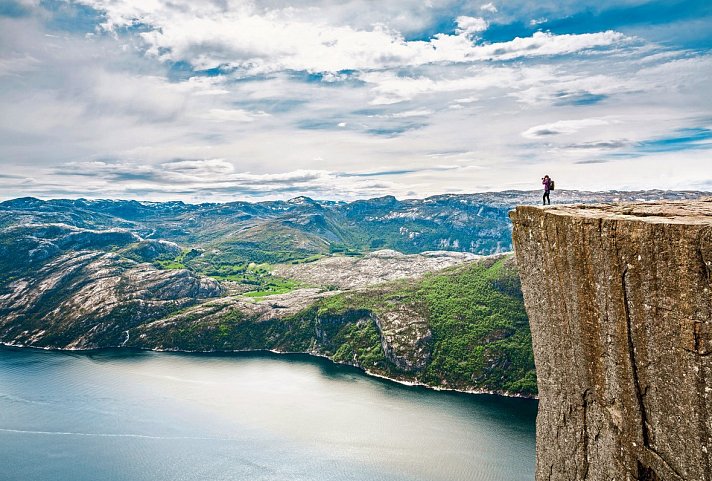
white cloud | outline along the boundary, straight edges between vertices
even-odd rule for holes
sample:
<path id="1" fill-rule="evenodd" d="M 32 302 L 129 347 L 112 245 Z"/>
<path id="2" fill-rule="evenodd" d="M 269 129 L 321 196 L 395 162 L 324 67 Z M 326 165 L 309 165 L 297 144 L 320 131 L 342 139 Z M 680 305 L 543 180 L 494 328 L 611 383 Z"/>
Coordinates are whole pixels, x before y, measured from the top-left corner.
<path id="1" fill-rule="evenodd" d="M 158 76 L 146 75 L 134 75 L 101 70 L 94 72 L 81 72 L 89 76 L 86 80 L 92 90 L 91 100 L 95 108 L 107 110 L 143 118 L 153 118 L 157 120 L 164 120 L 172 118 L 179 114 L 186 106 L 186 94 L 189 89 L 188 85 L 173 84 Z"/>
<path id="2" fill-rule="evenodd" d="M 459 0 L 429 0 L 425 2 L 414 2 L 410 0 L 391 0 L 379 3 L 377 8 L 360 0 L 342 0 L 338 2 L 331 0 L 301 0 L 297 2 L 286 0 L 227 0 L 209 1 L 171 0 L 81 0 L 82 3 L 96 9 L 107 12 L 107 18 L 103 25 L 110 29 L 133 25 L 138 19 L 163 17 L 183 14 L 187 16 L 208 17 L 237 12 L 246 16 L 251 14 L 289 17 L 295 21 L 304 21 L 313 22 L 315 18 L 327 25 L 348 25 L 356 29 L 368 29 L 378 24 L 387 25 L 392 29 L 406 34 L 421 31 L 429 26 L 441 16 L 457 6 Z"/>
<path id="3" fill-rule="evenodd" d="M 474 38 L 486 25 L 477 12 L 494 25 L 512 11 L 502 3 L 497 14 L 450 0 L 415 2 L 395 0 L 373 10 L 361 0 L 305 0 L 290 7 L 287 0 L 191 2 L 184 0 L 85 0 L 106 14 L 108 34 L 99 29 L 91 36 L 44 25 L 53 14 L 37 4 L 38 15 L 15 19 L 0 18 L 0 132 L 0 170 L 3 195 L 110 196 L 195 200 L 225 200 L 264 196 L 285 198 L 300 194 L 332 198 L 350 198 L 391 193 L 401 196 L 426 195 L 444 192 L 533 187 L 544 168 L 567 186 L 592 187 L 611 165 L 611 152 L 627 153 L 648 139 L 663 138 L 676 130 L 709 125 L 712 102 L 706 82 L 712 75 L 712 55 L 663 47 L 613 31 L 560 35 L 545 32 L 490 44 Z M 704 170 L 703 151 L 644 155 L 651 167 L 641 176 L 642 160 L 615 158 L 621 184 L 655 185 L 651 172 L 671 161 L 685 170 L 674 178 L 681 186 L 695 177 L 693 169 Z M 432 26 L 458 21 L 458 31 L 433 33 Z M 195 73 L 190 66 L 204 68 L 221 64 L 220 74 Z M 542 14 L 529 9 L 517 20 L 525 22 Z M 432 169 L 439 163 L 457 164 L 458 170 Z"/>
<path id="4" fill-rule="evenodd" d="M 499 67 L 484 67 L 472 69 L 468 69 L 466 73 L 450 79 L 434 79 L 426 76 L 408 77 L 388 73 L 374 72 L 361 75 L 359 78 L 371 86 L 375 96 L 371 102 L 374 105 L 386 105 L 411 100 L 420 96 L 451 92 L 480 92 L 490 90 L 498 90 L 517 91 L 528 88 L 534 85 L 540 85 L 556 80 L 556 75 L 551 67 L 543 67 L 503 66 Z"/>
<path id="5" fill-rule="evenodd" d="M 485 31 L 488 27 L 488 22 L 482 18 L 476 17 L 462 16 L 456 17 L 456 21 L 458 33 L 463 34 L 467 36 L 472 36 L 475 34 Z"/>
<path id="6" fill-rule="evenodd" d="M 392 114 L 391 118 L 405 118 L 420 117 L 429 116 L 433 114 L 433 110 L 423 109 L 418 110 L 410 110 L 396 113 Z"/>
<path id="7" fill-rule="evenodd" d="M 159 199 L 171 199 L 173 195 L 191 192 L 191 200 L 227 200 L 248 197 L 284 198 L 309 193 L 324 198 L 355 198 L 367 193 L 371 195 L 382 195 L 398 188 L 397 184 L 363 175 L 356 176 L 342 172 L 319 169 L 308 170 L 304 169 L 268 174 L 255 174 L 248 172 L 235 172 L 233 164 L 222 159 L 184 160 L 167 162 L 155 167 L 137 163 L 91 162 L 73 162 L 63 165 L 58 172 L 61 176 L 55 187 L 76 185 L 80 182 L 82 195 L 95 198 L 115 197 L 120 198 L 132 197 L 132 192 L 140 191 Z M 42 188 L 41 183 L 34 182 L 36 187 Z"/>
<path id="8" fill-rule="evenodd" d="M 491 13 L 497 13 L 498 11 L 497 7 L 495 6 L 493 2 L 489 2 L 480 6 L 480 9 Z"/>
<path id="9" fill-rule="evenodd" d="M 257 117 L 264 117 L 269 115 L 262 112 L 250 112 L 243 109 L 232 109 L 212 108 L 205 113 L 202 117 L 208 120 L 219 122 L 252 122 Z"/>
<path id="10" fill-rule="evenodd" d="M 507 60 L 526 57 L 544 56 L 569 54 L 597 48 L 618 46 L 634 40 L 620 32 L 610 31 L 584 34 L 570 34 L 556 35 L 549 32 L 536 32 L 530 37 L 520 38 L 518 37 L 510 41 L 477 46 L 473 48 L 472 57 L 482 60 L 488 59 Z"/>
<path id="11" fill-rule="evenodd" d="M 0 58 L 0 77 L 5 76 L 16 75 L 32 71 L 40 68 L 40 64 L 39 60 L 29 55 L 20 56 L 16 55 L 4 58 Z"/>
<path id="12" fill-rule="evenodd" d="M 551 123 L 543 124 L 534 126 L 521 133 L 524 138 L 536 139 L 539 138 L 565 134 L 571 134 L 586 128 L 611 124 L 610 120 L 595 118 L 588 119 L 566 120 L 562 120 Z"/>
<path id="13" fill-rule="evenodd" d="M 223 66 L 236 69 L 245 76 L 287 70 L 334 73 L 345 70 L 377 69 L 423 65 L 435 62 L 468 62 L 491 59 L 507 59 L 543 55 L 557 55 L 619 44 L 626 40 L 625 36 L 616 32 L 558 35 L 538 31 L 531 37 L 493 44 L 479 45 L 472 43 L 473 36 L 487 29 L 488 23 L 480 17 L 457 16 L 457 35 L 437 34 L 428 41 L 407 41 L 400 32 L 382 24 L 374 24 L 366 28 L 347 25 L 335 25 L 320 21 L 315 13 L 295 8 L 275 9 L 262 11 L 249 4 L 239 4 L 226 10 L 215 4 L 198 8 L 191 3 L 173 3 L 156 0 L 144 2 L 85 0 L 90 5 L 106 13 L 107 19 L 103 26 L 109 30 L 141 23 L 149 30 L 140 34 L 148 47 L 148 53 L 164 61 L 185 61 L 200 69 L 208 69 Z"/>
<path id="14" fill-rule="evenodd" d="M 217 174 L 229 174 L 233 173 L 235 169 L 233 164 L 223 159 L 207 159 L 205 160 L 179 160 L 162 163 L 160 168 L 173 172 L 179 172 L 202 176 Z"/>

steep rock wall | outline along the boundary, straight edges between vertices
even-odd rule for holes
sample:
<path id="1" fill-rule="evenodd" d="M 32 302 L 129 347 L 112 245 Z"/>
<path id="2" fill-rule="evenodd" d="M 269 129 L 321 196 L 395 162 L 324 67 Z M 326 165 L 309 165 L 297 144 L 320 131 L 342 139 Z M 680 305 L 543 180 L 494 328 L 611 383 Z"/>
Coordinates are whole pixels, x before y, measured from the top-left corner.
<path id="1" fill-rule="evenodd" d="M 537 426 L 537 481 L 607 480 L 674 481 L 712 481 L 712 199 L 681 203 L 671 202 L 585 206 L 519 207 L 509 214 L 514 224 L 513 238 L 532 335 L 540 398 Z"/>

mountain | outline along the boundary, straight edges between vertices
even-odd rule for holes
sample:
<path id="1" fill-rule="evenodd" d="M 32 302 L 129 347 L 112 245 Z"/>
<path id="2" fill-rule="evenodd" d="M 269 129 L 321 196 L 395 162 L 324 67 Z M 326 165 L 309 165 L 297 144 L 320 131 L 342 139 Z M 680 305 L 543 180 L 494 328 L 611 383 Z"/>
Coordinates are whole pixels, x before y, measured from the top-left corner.
<path id="1" fill-rule="evenodd" d="M 120 230 L 134 234 L 145 240 L 163 240 L 203 250 L 202 261 L 220 263 L 226 259 L 252 262 L 280 262 L 336 252 L 362 252 L 385 248 L 411 253 L 433 250 L 449 250 L 486 254 L 511 251 L 511 224 L 506 213 L 517 205 L 539 203 L 538 192 L 506 191 L 502 192 L 458 195 L 442 195 L 421 199 L 398 200 L 391 196 L 348 203 L 316 200 L 300 197 L 287 201 L 243 202 L 192 205 L 179 202 L 146 202 L 113 200 L 56 200 L 44 201 L 32 198 L 20 198 L 0 203 L 0 230 L 15 227 L 56 225 L 89 231 Z M 555 191 L 554 202 L 583 203 L 631 200 L 690 199 L 700 197 L 700 192 L 643 191 L 637 192 L 604 192 Z"/>
<path id="2" fill-rule="evenodd" d="M 511 248 L 511 224 L 506 214 L 514 204 L 539 202 L 537 192 L 503 192 L 466 195 L 443 195 L 425 199 L 397 200 L 393 196 L 347 203 L 297 198 L 287 201 L 193 205 L 175 202 L 16 199 L 0 203 L 0 343 L 35 347 L 85 349 L 117 346 L 183 350 L 228 350 L 267 349 L 313 353 L 358 366 L 374 374 L 443 388 L 534 395 L 536 387 L 530 337 L 515 265 L 510 256 L 496 255 Z M 596 202 L 620 199 L 695 198 L 701 193 L 655 191 L 594 193 L 557 191 L 558 200 Z"/>

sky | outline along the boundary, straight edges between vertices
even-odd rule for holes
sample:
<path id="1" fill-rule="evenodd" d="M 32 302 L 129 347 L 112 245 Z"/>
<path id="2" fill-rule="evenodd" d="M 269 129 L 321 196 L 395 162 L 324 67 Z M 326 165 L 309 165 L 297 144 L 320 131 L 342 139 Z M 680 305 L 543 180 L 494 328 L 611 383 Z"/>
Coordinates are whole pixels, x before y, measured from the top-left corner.
<path id="1" fill-rule="evenodd" d="M 712 191 L 712 1 L 579 0 L 575 1 L 525 0 L 492 1 L 414 0 L 0 0 L 0 198 L 111 198 L 197 202 L 286 199 L 302 195 L 320 199 L 349 200 L 387 195 L 412 199 L 436 194 L 538 189 L 544 173 L 554 178 L 558 189 L 607 190 L 667 189 Z"/>

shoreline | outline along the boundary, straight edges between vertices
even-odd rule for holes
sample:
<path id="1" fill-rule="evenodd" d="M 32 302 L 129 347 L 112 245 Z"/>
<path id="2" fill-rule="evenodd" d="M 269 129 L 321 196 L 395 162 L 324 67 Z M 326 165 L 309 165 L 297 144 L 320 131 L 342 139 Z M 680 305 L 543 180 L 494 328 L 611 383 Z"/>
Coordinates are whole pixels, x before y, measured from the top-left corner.
<path id="1" fill-rule="evenodd" d="M 282 356 L 299 355 L 324 359 L 337 366 L 349 366 L 359 370 L 366 376 L 375 378 L 409 387 L 426 389 L 439 392 L 448 392 L 472 395 L 478 395 L 482 394 L 521 399 L 538 400 L 538 396 L 528 396 L 517 393 L 503 392 L 484 389 L 460 389 L 434 386 L 417 381 L 411 381 L 394 378 L 370 371 L 360 366 L 348 363 L 335 361 L 324 354 L 313 352 L 302 352 L 282 351 L 270 349 L 226 350 L 196 351 L 177 349 L 142 348 L 119 346 L 100 347 L 88 349 L 72 348 L 62 348 L 43 346 L 28 346 L 4 341 L 0 341 L 0 347 L 8 347 L 18 349 L 32 349 L 45 351 L 83 353 L 88 353 L 112 349 L 117 350 L 188 354 L 216 354 L 269 353 Z"/>

